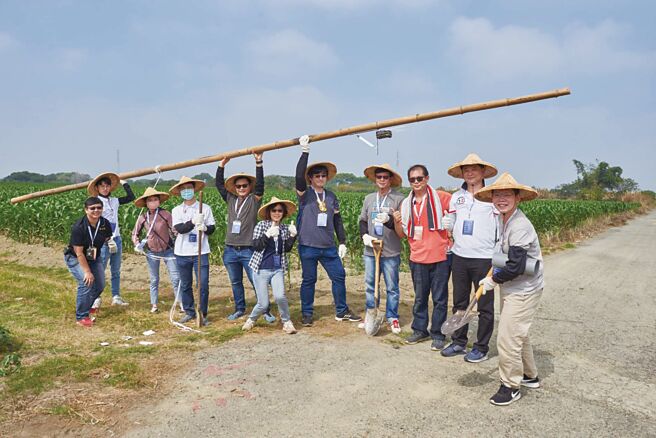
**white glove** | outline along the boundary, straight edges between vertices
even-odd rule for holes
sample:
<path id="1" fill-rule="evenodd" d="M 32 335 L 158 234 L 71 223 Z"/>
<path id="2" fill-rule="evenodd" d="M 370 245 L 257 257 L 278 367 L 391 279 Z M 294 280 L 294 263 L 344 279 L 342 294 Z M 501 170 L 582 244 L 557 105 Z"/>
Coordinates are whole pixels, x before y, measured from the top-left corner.
<path id="1" fill-rule="evenodd" d="M 112 238 L 107 241 L 107 244 L 110 254 L 115 254 L 117 251 L 117 245 L 115 241 Z"/>
<path id="2" fill-rule="evenodd" d="M 296 236 L 298 232 L 297 233 L 297 229 L 295 225 L 296 224 L 290 224 L 288 227 L 289 233 L 291 237 L 292 237 Z"/>
<path id="3" fill-rule="evenodd" d="M 305 153 L 305 152 L 309 153 L 310 149 L 309 145 L 310 141 L 309 135 L 304 135 L 299 138 L 299 143 L 301 146 L 302 152 Z"/>
<path id="4" fill-rule="evenodd" d="M 207 226 L 203 223 L 199 223 L 201 224 L 197 224 L 195 227 L 196 232 L 204 232 L 207 230 Z"/>
<path id="5" fill-rule="evenodd" d="M 488 291 L 494 290 L 494 289 L 497 285 L 497 283 L 491 278 L 493 277 L 484 277 L 479 283 L 479 285 L 483 285 L 483 289 L 482 294 L 483 296 Z"/>
<path id="6" fill-rule="evenodd" d="M 201 213 L 196 213 L 192 218 L 192 223 L 197 226 L 203 224 L 204 224 L 204 215 Z"/>
<path id="7" fill-rule="evenodd" d="M 347 253 L 347 249 L 345 245 L 344 244 L 340 244 L 338 248 L 338 254 L 341 260 L 342 259 L 343 259 Z"/>
<path id="8" fill-rule="evenodd" d="M 452 214 L 449 214 L 447 210 L 444 210 L 444 214 L 442 220 L 442 226 L 445 230 L 450 231 L 454 230 L 453 229 L 455 220 L 454 219 Z"/>
<path id="9" fill-rule="evenodd" d="M 363 242 L 365 246 L 372 247 L 373 247 L 373 245 L 372 241 L 376 239 L 372 236 L 368 234 L 364 234 L 362 237 Z"/>
<path id="10" fill-rule="evenodd" d="M 379 222 L 383 224 L 387 223 L 389 221 L 390 217 L 388 213 L 383 212 L 377 214 L 376 219 Z"/>
<path id="11" fill-rule="evenodd" d="M 137 246 L 134 246 L 134 251 L 136 254 L 145 255 L 144 249 L 143 246 L 139 245 L 135 245 Z"/>
<path id="12" fill-rule="evenodd" d="M 279 231 L 279 226 L 271 226 L 265 233 L 266 236 L 270 238 L 274 238 L 279 236 L 280 230 Z"/>

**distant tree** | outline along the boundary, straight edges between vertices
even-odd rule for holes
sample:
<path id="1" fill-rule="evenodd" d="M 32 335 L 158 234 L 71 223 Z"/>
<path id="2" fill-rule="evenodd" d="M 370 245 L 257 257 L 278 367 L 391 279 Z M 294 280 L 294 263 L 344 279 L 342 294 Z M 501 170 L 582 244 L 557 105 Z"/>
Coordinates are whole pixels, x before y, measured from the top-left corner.
<path id="1" fill-rule="evenodd" d="M 589 199 L 602 199 L 608 194 L 618 194 L 637 191 L 639 186 L 632 178 L 622 178 L 623 169 L 618 166 L 610 166 L 607 162 L 601 161 L 594 163 L 585 164 L 578 160 L 574 159 L 573 163 L 576 168 L 577 174 L 577 179 L 573 182 L 560 185 L 556 189 L 562 197 L 577 197 Z"/>

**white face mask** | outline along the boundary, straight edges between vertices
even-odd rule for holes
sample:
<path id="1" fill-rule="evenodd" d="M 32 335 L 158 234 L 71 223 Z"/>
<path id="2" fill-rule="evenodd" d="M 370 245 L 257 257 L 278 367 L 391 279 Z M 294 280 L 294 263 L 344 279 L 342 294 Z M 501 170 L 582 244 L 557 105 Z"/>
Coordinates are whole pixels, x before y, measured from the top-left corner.
<path id="1" fill-rule="evenodd" d="M 193 198 L 194 194 L 194 189 L 192 188 L 188 188 L 186 189 L 182 189 L 180 192 L 181 197 L 185 200 L 190 200 Z"/>

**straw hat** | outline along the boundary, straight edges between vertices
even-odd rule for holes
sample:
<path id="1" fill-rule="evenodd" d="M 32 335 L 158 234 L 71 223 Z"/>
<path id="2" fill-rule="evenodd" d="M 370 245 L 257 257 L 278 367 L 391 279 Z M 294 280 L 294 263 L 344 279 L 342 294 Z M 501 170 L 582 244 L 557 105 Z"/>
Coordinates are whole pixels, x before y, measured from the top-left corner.
<path id="1" fill-rule="evenodd" d="M 334 178 L 337 172 L 336 165 L 331 162 L 316 162 L 308 165 L 305 173 L 306 181 L 310 184 L 310 172 L 312 168 L 319 166 L 323 166 L 327 168 L 328 172 L 327 181 L 329 181 Z"/>
<path id="2" fill-rule="evenodd" d="M 118 175 L 114 173 L 110 172 L 105 172 L 97 176 L 92 180 L 90 182 L 87 187 L 87 191 L 90 196 L 98 196 L 99 194 L 97 187 L 97 185 L 101 179 L 105 178 L 109 178 L 111 182 L 110 192 L 116 189 L 116 188 L 120 183 L 120 179 Z"/>
<path id="3" fill-rule="evenodd" d="M 169 189 L 169 192 L 174 195 L 180 195 L 180 186 L 189 183 L 193 183 L 194 187 L 194 191 L 197 192 L 201 190 L 205 187 L 205 182 L 195 179 L 190 178 L 186 176 L 183 176 L 180 181 Z"/>
<path id="4" fill-rule="evenodd" d="M 273 196 L 269 202 L 261 206 L 258 211 L 258 215 L 260 219 L 264 220 L 266 211 L 269 206 L 280 203 L 286 205 L 287 209 L 287 214 L 282 218 L 292 215 L 296 210 L 296 205 L 294 202 L 287 200 L 283 200 Z"/>
<path id="5" fill-rule="evenodd" d="M 237 179 L 244 178 L 248 179 L 251 185 L 255 185 L 256 177 L 249 174 L 243 173 L 238 173 L 231 176 L 226 180 L 225 185 L 226 190 L 236 195 L 235 183 Z"/>
<path id="6" fill-rule="evenodd" d="M 474 196 L 478 201 L 491 202 L 492 198 L 492 190 L 519 189 L 519 194 L 522 201 L 526 201 L 534 199 L 538 197 L 538 192 L 531 187 L 520 184 L 508 173 L 504 172 L 495 182 L 488 186 L 482 188 L 475 193 Z"/>
<path id="7" fill-rule="evenodd" d="M 135 205 L 140 208 L 144 208 L 146 205 L 146 201 L 148 197 L 155 196 L 159 196 L 160 202 L 164 202 L 171 196 L 167 193 L 158 191 L 151 187 L 147 187 L 143 195 L 136 199 L 134 202 Z"/>
<path id="8" fill-rule="evenodd" d="M 381 169 L 388 171 L 391 175 L 391 185 L 394 187 L 398 187 L 402 185 L 402 176 L 392 169 L 392 168 L 389 164 L 385 163 L 380 165 L 373 165 L 368 167 L 364 169 L 364 174 L 370 181 L 375 182 L 376 180 L 376 170 Z"/>
<path id="9" fill-rule="evenodd" d="M 463 178 L 462 166 L 469 165 L 479 165 L 484 166 L 484 173 L 483 178 L 490 178 L 495 176 L 498 172 L 496 167 L 490 163 L 483 161 L 478 155 L 474 153 L 469 153 L 465 158 L 465 159 L 449 167 L 448 172 L 449 175 L 456 178 Z"/>

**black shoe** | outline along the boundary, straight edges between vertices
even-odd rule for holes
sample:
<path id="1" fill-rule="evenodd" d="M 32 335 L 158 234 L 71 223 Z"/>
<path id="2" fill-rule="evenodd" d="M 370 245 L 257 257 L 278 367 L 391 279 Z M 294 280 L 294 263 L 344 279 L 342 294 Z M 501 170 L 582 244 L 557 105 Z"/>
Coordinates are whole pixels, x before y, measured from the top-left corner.
<path id="1" fill-rule="evenodd" d="M 443 349 L 445 345 L 446 342 L 445 339 L 433 339 L 431 346 L 431 350 L 434 351 L 439 351 Z"/>
<path id="2" fill-rule="evenodd" d="M 490 403 L 494 405 L 500 406 L 504 406 L 508 405 L 521 398 L 521 394 L 520 389 L 513 389 L 506 386 L 502 384 L 496 394 L 490 398 Z"/>
<path id="3" fill-rule="evenodd" d="M 524 386 L 528 388 L 535 389 L 540 388 L 541 385 L 538 376 L 534 378 L 530 378 L 523 374 L 523 378 L 521 382 L 521 386 Z"/>
<path id="4" fill-rule="evenodd" d="M 427 334 L 426 334 L 416 331 L 405 340 L 406 344 L 410 344 L 411 345 L 431 339 L 431 337 Z"/>
<path id="5" fill-rule="evenodd" d="M 343 321 L 358 322 L 362 320 L 363 319 L 359 316 L 351 313 L 349 309 L 346 312 L 340 315 L 336 315 L 335 318 L 336 321 Z"/>
<path id="6" fill-rule="evenodd" d="M 196 320 L 196 316 L 194 315 L 185 314 L 179 321 L 179 323 L 184 324 L 192 320 Z"/>
<path id="7" fill-rule="evenodd" d="M 306 327 L 311 327 L 313 324 L 313 319 L 312 315 L 303 315 L 302 318 L 302 325 Z"/>

